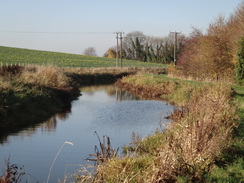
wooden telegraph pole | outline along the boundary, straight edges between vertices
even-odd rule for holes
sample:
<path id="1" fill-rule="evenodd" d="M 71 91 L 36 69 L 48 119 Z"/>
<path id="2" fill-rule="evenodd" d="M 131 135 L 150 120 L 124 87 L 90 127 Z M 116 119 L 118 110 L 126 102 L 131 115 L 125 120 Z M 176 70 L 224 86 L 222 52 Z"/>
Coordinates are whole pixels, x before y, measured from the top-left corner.
<path id="1" fill-rule="evenodd" d="M 120 65 L 122 68 L 122 38 L 123 40 L 122 34 L 124 34 L 124 32 L 120 32 Z"/>
<path id="2" fill-rule="evenodd" d="M 178 44 L 177 41 L 178 43 L 177 36 L 179 34 L 181 34 L 181 32 L 177 32 L 176 31 L 172 32 L 169 32 L 174 34 L 174 66 L 176 66 L 176 59 L 177 45 Z"/>
<path id="3" fill-rule="evenodd" d="M 118 67 L 118 59 L 119 55 L 118 52 L 119 48 L 117 47 L 119 47 L 119 43 L 118 39 L 120 39 L 120 67 L 122 67 L 122 38 L 123 40 L 122 34 L 124 34 L 124 32 L 120 31 L 118 32 L 114 32 L 114 34 L 116 34 L 117 45 L 116 48 L 116 67 Z"/>
<path id="4" fill-rule="evenodd" d="M 116 46 L 116 67 L 118 67 L 118 36 L 119 32 L 114 32 L 114 34 L 116 34 L 117 45 Z"/>

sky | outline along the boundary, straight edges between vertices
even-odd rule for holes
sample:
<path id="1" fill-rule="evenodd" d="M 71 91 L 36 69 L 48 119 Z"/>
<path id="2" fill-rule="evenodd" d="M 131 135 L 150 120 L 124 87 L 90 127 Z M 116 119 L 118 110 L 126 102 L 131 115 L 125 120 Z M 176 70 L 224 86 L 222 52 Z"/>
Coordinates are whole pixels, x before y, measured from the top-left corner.
<path id="1" fill-rule="evenodd" d="M 116 36 L 113 32 L 122 31 L 126 34 L 135 31 L 140 31 L 149 36 L 163 37 L 168 36 L 171 31 L 177 31 L 187 36 L 191 32 L 193 27 L 206 31 L 210 23 L 214 21 L 220 15 L 228 18 L 243 0 L 125 0 L 119 1 L 113 0 L 0 0 L 0 46 L 5 46 L 60 52 L 82 54 L 87 47 L 95 47 L 98 56 L 102 56 L 109 48 L 116 45 Z"/>

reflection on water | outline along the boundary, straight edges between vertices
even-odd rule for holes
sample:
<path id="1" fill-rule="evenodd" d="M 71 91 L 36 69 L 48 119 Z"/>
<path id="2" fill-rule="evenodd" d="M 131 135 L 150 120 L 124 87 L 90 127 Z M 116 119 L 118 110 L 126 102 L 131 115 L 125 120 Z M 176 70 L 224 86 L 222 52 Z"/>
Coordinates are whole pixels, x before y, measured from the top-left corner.
<path id="1" fill-rule="evenodd" d="M 119 88 L 115 87 L 112 85 L 109 85 L 105 86 L 94 86 L 84 87 L 81 89 L 83 93 L 84 91 L 86 95 L 90 96 L 94 96 L 98 91 L 102 91 L 106 93 L 109 97 L 116 99 L 116 101 L 131 100 L 137 100 L 141 99 L 142 101 L 142 98 L 131 93 L 126 90 L 123 90 Z"/>
<path id="2" fill-rule="evenodd" d="M 51 118 L 41 125 L 40 126 L 42 131 L 54 131 L 56 129 L 58 120 L 60 121 L 64 121 L 65 123 L 65 121 L 69 116 L 71 112 L 70 111 L 66 111 L 66 112 L 56 114 L 53 116 Z"/>
<path id="3" fill-rule="evenodd" d="M 128 91 L 117 88 L 112 85 L 107 85 L 109 86 L 97 86 L 83 87 L 82 90 L 87 96 L 94 96 L 98 91 L 102 91 L 106 93 L 109 97 L 116 99 L 116 101 L 131 100 L 137 100 L 142 99 L 142 98 L 132 94 Z M 35 127 L 30 127 L 26 130 L 22 130 L 16 133 L 15 136 L 30 136 L 35 133 L 36 129 L 39 128 L 43 131 L 54 131 L 57 125 L 58 120 L 65 122 L 65 121 L 69 116 L 72 112 L 68 110 L 69 111 L 63 111 L 62 113 L 58 113 L 54 115 L 50 118 L 41 124 L 35 125 L 31 125 Z M 7 134 L 3 133 L 0 136 L 0 144 L 6 143 L 7 141 L 7 137 L 10 135 L 15 135 L 11 133 L 10 134 L 6 133 Z M 94 100 L 99 100 L 99 98 L 95 98 Z"/>
<path id="4" fill-rule="evenodd" d="M 29 137 L 35 133 L 37 131 L 35 130 L 39 128 L 43 131 L 54 131 L 57 125 L 58 120 L 63 121 L 64 121 L 69 117 L 70 113 L 70 111 L 63 111 L 62 113 L 58 113 L 54 115 L 46 121 L 41 124 L 37 125 L 35 125 L 24 130 L 22 130 L 13 134 L 14 133 L 7 134 L 9 133 L 3 134 L 2 135 L 1 133 L 0 144 L 7 143 L 8 138 L 10 135 L 21 136 L 25 136 Z"/>
<path id="5" fill-rule="evenodd" d="M 155 131 L 162 124 L 166 123 L 164 117 L 170 114 L 174 108 L 162 101 L 148 100 L 144 100 L 126 91 L 123 91 L 113 86 L 98 86 L 96 87 L 86 87 L 81 89 L 82 94 L 78 100 L 73 102 L 71 112 L 67 112 L 55 115 L 47 121 L 39 125 L 8 136 L 4 143 L 0 144 L 0 164 L 3 164 L 4 160 L 10 155 L 11 162 L 25 166 L 27 172 L 31 175 L 30 179 L 34 182 L 43 182 L 46 180 L 51 163 L 61 145 L 66 141 L 74 143 L 74 146 L 65 146 L 56 161 L 50 178 L 50 182 L 57 182 L 58 178 L 62 180 L 64 176 L 64 172 L 68 173 L 72 173 L 77 169 L 77 165 L 81 164 L 85 166 L 87 163 L 85 159 L 93 152 L 95 145 L 98 145 L 98 140 L 94 133 L 96 130 L 100 136 L 107 135 L 110 137 L 113 149 L 129 143 L 133 131 L 143 137 Z"/>

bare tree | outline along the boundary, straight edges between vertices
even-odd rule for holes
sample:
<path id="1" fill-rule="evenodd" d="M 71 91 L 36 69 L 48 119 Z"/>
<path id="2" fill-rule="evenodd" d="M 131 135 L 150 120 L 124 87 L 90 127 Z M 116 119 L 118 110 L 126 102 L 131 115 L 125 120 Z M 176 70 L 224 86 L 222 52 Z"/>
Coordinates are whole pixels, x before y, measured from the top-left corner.
<path id="1" fill-rule="evenodd" d="M 84 50 L 84 55 L 91 56 L 97 56 L 96 51 L 97 50 L 93 47 L 89 47 Z"/>
<path id="2" fill-rule="evenodd" d="M 126 58 L 129 59 L 139 60 L 143 60 L 143 52 L 144 46 L 146 39 L 146 37 L 142 32 L 138 31 L 133 31 L 135 32 L 128 33 L 124 38 L 124 43 L 123 47 L 126 54 Z"/>

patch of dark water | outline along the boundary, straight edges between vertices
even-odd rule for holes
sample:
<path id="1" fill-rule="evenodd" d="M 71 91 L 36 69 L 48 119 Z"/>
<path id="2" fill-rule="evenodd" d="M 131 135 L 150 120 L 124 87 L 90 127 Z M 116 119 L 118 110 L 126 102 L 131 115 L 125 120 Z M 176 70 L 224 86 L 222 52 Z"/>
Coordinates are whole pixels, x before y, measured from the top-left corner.
<path id="1" fill-rule="evenodd" d="M 152 133 L 157 129 L 162 129 L 167 122 L 164 118 L 172 112 L 174 107 L 163 101 L 149 100 L 144 100 L 126 91 L 123 91 L 111 85 L 109 86 L 102 86 L 81 88 L 82 95 L 78 100 L 73 102 L 71 112 L 55 115 L 47 121 L 39 125 L 9 136 L 5 140 L 0 146 L 0 164 L 4 165 L 4 160 L 10 156 L 10 162 L 17 164 L 24 165 L 26 171 L 30 176 L 31 182 L 45 182 L 47 178 L 51 165 L 61 146 L 66 142 L 72 142 L 74 145 L 65 144 L 58 156 L 53 166 L 50 178 L 50 182 L 56 182 L 59 180 L 63 180 L 64 176 L 68 173 L 72 174 L 82 166 L 86 166 L 88 162 L 84 159 L 89 158 L 89 154 L 94 153 L 94 146 L 98 144 L 97 136 L 93 134 L 96 131 L 100 136 L 109 135 L 113 148 L 121 147 L 126 144 L 130 143 L 132 132 L 135 132 L 143 138 Z"/>

